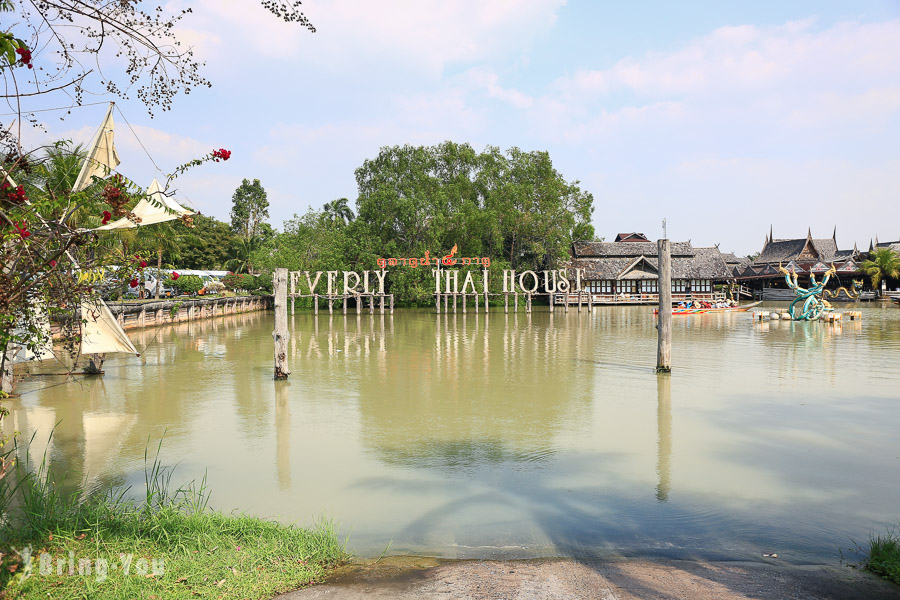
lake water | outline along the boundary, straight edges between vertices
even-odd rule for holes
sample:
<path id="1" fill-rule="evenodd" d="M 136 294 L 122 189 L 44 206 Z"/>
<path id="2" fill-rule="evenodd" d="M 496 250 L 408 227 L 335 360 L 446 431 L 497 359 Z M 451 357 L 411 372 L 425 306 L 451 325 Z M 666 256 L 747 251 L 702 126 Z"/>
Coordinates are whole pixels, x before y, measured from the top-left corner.
<path id="1" fill-rule="evenodd" d="M 824 323 L 754 322 L 749 314 L 674 317 L 672 376 L 655 375 L 656 324 L 649 307 L 612 307 L 565 314 L 537 306 L 532 314 L 437 314 L 423 310 L 397 310 L 394 315 L 293 315 L 289 382 L 272 382 L 273 313 L 252 313 L 135 332 L 132 336 L 144 356 L 110 358 L 104 377 L 65 382 L 61 377 L 40 377 L 21 383 L 5 427 L 34 435 L 33 452 L 47 451 L 54 468 L 69 474 L 70 484 L 143 486 L 144 450 L 164 437 L 162 461 L 177 465 L 175 481 L 208 477 L 213 506 L 307 525 L 323 515 L 335 518 L 356 554 L 421 553 L 450 557 L 491 557 L 648 555 L 751 559 L 769 551 L 790 562 L 835 562 L 856 543 L 900 520 L 900 309 L 863 305 L 864 320 L 834 325 Z"/>

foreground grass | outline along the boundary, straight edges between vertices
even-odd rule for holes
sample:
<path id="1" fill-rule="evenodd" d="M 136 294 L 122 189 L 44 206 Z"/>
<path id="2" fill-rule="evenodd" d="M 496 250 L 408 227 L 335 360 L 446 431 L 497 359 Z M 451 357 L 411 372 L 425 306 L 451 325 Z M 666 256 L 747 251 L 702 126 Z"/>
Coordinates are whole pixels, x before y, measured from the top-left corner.
<path id="1" fill-rule="evenodd" d="M 870 541 L 870 549 L 866 565 L 866 569 L 890 580 L 900 585 L 900 535 L 891 530 L 888 534 L 873 537 Z"/>
<path id="2" fill-rule="evenodd" d="M 147 497 L 140 502 L 126 499 L 124 491 L 86 496 L 60 494 L 53 484 L 31 472 L 18 480 L 16 490 L 7 490 L 6 500 L 13 499 L 9 522 L 0 524 L 0 599 L 29 598 L 151 599 L 188 598 L 264 598 L 322 580 L 330 568 L 348 559 L 331 523 L 323 522 L 309 530 L 242 515 L 226 515 L 208 510 L 206 488 L 190 486 L 168 493 L 170 474 L 154 462 L 148 473 Z"/>

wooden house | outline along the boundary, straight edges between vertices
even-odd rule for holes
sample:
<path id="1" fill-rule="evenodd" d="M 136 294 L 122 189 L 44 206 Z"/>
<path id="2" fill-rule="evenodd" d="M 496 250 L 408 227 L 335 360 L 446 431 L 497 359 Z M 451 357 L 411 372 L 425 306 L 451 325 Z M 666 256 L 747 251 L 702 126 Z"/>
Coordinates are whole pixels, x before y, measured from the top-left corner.
<path id="1" fill-rule="evenodd" d="M 572 258 L 566 266 L 574 279 L 574 269 L 582 269 L 582 286 L 589 294 L 593 304 L 652 304 L 658 302 L 658 274 L 657 243 L 649 241 L 642 233 L 619 234 L 614 242 L 574 242 L 572 248 Z M 674 301 L 694 299 L 715 300 L 722 295 L 715 292 L 714 284 L 732 280 L 732 271 L 717 247 L 693 247 L 689 241 L 671 243 L 672 267 L 672 289 Z"/>

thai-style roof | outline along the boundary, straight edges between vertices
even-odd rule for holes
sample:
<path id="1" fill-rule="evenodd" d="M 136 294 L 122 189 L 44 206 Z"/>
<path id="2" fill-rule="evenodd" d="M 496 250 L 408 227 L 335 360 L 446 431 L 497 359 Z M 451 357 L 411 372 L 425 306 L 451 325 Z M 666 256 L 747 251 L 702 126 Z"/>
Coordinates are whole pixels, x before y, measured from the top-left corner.
<path id="1" fill-rule="evenodd" d="M 807 238 L 770 240 L 764 247 L 754 263 L 784 263 L 794 259 L 803 258 L 810 260 L 832 260 L 838 251 L 836 242 L 832 239 L 814 239 L 808 236 Z"/>
<path id="2" fill-rule="evenodd" d="M 722 253 L 722 257 L 733 276 L 740 276 L 752 262 L 749 257 L 738 257 L 733 253 Z"/>
<path id="3" fill-rule="evenodd" d="M 618 233 L 615 239 L 615 242 L 645 242 L 649 241 L 647 237 L 642 233 L 633 232 L 631 233 Z"/>
<path id="4" fill-rule="evenodd" d="M 584 270 L 583 280 L 655 279 L 658 277 L 657 243 L 652 242 L 577 242 L 573 244 L 573 257 L 567 266 Z M 693 247 L 690 242 L 677 242 L 671 244 L 672 274 L 673 279 L 701 279 L 720 280 L 730 278 L 733 274 L 717 247 Z"/>
<path id="5" fill-rule="evenodd" d="M 602 258 L 623 257 L 656 256 L 658 246 L 656 242 L 576 242 L 572 245 L 575 258 Z M 694 250 L 689 242 L 675 242 L 670 244 L 671 256 L 693 257 Z"/>

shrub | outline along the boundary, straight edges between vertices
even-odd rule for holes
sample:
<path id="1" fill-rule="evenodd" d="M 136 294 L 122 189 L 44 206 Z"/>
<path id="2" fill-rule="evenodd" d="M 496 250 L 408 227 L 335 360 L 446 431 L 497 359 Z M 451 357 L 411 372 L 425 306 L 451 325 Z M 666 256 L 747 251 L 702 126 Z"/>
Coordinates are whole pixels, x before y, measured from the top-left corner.
<path id="1" fill-rule="evenodd" d="M 227 275 L 222 281 L 226 288 L 234 290 L 247 290 L 252 288 L 254 283 L 254 278 L 251 276 L 239 274 L 232 274 Z"/>
<path id="2" fill-rule="evenodd" d="M 212 281 L 206 284 L 205 290 L 207 294 L 219 294 L 225 290 L 226 288 L 225 284 L 220 281 Z"/>
<path id="3" fill-rule="evenodd" d="M 182 275 L 177 280 L 171 281 L 171 285 L 181 293 L 190 294 L 195 294 L 204 287 L 203 279 L 196 275 Z"/>
<path id="4" fill-rule="evenodd" d="M 273 281 L 272 274 L 268 273 L 263 273 L 254 277 L 255 283 L 252 289 L 269 294 L 273 294 Z"/>

